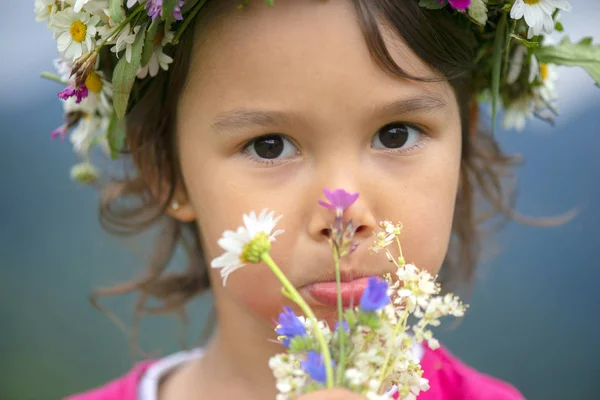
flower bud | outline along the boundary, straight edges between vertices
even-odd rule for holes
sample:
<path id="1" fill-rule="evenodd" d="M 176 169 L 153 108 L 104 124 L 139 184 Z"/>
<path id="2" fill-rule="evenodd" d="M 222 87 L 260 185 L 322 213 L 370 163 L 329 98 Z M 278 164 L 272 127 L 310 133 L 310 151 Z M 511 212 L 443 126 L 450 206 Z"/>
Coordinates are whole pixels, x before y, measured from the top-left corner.
<path id="1" fill-rule="evenodd" d="M 97 180 L 99 175 L 97 169 L 93 165 L 88 162 L 84 162 L 74 165 L 71 169 L 70 174 L 72 179 L 84 184 L 93 184 Z"/>

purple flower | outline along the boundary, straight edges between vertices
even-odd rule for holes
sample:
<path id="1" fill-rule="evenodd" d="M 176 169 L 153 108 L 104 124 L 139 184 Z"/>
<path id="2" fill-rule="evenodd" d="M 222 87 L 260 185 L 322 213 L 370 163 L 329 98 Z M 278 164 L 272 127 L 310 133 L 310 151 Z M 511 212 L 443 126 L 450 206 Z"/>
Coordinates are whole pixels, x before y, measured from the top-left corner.
<path id="1" fill-rule="evenodd" d="M 371 277 L 368 281 L 368 285 L 361 297 L 360 302 L 360 308 L 365 311 L 374 311 L 382 308 L 390 302 L 390 299 L 387 293 L 388 287 L 387 282 L 376 277 Z"/>
<path id="2" fill-rule="evenodd" d="M 319 353 L 312 349 L 307 355 L 306 360 L 301 362 L 301 366 L 304 371 L 307 372 L 312 379 L 319 383 L 326 383 L 326 369 L 324 363 L 323 357 Z M 336 365 L 332 360 L 332 366 Z"/>
<path id="3" fill-rule="evenodd" d="M 278 335 L 286 336 L 282 344 L 288 348 L 290 340 L 291 339 L 296 336 L 301 336 L 306 334 L 306 330 L 305 327 L 298 317 L 295 315 L 292 309 L 288 307 L 284 307 L 284 312 L 280 313 L 279 317 L 279 321 L 280 327 L 275 330 Z"/>
<path id="4" fill-rule="evenodd" d="M 64 140 L 66 136 L 68 128 L 67 129 L 67 125 L 63 125 L 51 132 L 51 139 L 55 139 L 60 136 L 61 140 Z"/>
<path id="5" fill-rule="evenodd" d="M 148 0 L 146 4 L 147 14 L 151 17 L 153 22 L 159 15 L 163 18 L 163 0 Z M 182 20 L 183 18 L 181 8 L 184 4 L 184 0 L 178 0 L 178 4 L 173 11 L 173 15 L 176 20 Z"/>
<path id="6" fill-rule="evenodd" d="M 464 11 L 470 6 L 471 0 L 448 0 L 449 3 L 452 8 L 457 10 Z M 440 0 L 440 4 L 444 2 L 444 0 Z"/>
<path id="7" fill-rule="evenodd" d="M 58 93 L 58 97 L 64 100 L 66 100 L 71 97 L 76 97 L 76 103 L 79 104 L 82 100 L 88 96 L 88 89 L 85 84 L 77 87 L 72 86 L 74 85 L 69 85 L 68 87 Z"/>
<path id="8" fill-rule="evenodd" d="M 329 203 L 319 200 L 320 205 L 329 209 L 335 210 L 337 215 L 343 214 L 344 210 L 348 208 L 356 201 L 359 196 L 359 193 L 355 193 L 351 194 L 347 192 L 343 189 L 338 189 L 331 191 L 324 189 L 324 193 L 329 201 Z"/>

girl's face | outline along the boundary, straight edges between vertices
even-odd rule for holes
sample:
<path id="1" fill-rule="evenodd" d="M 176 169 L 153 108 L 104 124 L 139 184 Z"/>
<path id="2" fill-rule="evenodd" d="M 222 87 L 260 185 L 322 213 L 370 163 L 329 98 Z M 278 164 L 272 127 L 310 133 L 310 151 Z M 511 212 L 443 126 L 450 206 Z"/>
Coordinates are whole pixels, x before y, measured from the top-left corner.
<path id="1" fill-rule="evenodd" d="M 271 255 L 320 316 L 327 319 L 335 310 L 310 297 L 308 287 L 315 282 L 334 279 L 334 268 L 326 231 L 333 219 L 332 212 L 316 204 L 325 199 L 322 190 L 340 188 L 361 194 L 347 214 L 359 228 L 356 237 L 359 248 L 342 262 L 341 269 L 348 276 L 380 275 L 394 270 L 383 254 L 370 255 L 368 249 L 374 238 L 372 232 L 381 219 L 403 223 L 401 239 L 406 260 L 437 274 L 445 256 L 450 236 L 460 169 L 461 133 L 458 104 L 449 83 L 422 83 L 394 77 L 383 71 L 371 57 L 351 1 L 278 1 L 273 9 L 256 0 L 242 13 L 235 8 L 196 41 L 188 82 L 181 97 L 177 120 L 178 147 L 188 202 L 178 214 L 197 219 L 208 263 L 224 251 L 216 244 L 223 231 L 241 226 L 243 213 L 269 208 L 284 216 L 277 227 L 286 230 L 273 245 Z M 284 301 L 279 283 L 265 265 L 249 265 L 233 273 L 223 288 L 218 270 L 210 270 L 220 315 L 235 318 L 256 316 L 270 328 Z M 431 77 L 435 75 L 405 44 L 387 31 L 386 43 L 394 59 L 409 74 Z"/>

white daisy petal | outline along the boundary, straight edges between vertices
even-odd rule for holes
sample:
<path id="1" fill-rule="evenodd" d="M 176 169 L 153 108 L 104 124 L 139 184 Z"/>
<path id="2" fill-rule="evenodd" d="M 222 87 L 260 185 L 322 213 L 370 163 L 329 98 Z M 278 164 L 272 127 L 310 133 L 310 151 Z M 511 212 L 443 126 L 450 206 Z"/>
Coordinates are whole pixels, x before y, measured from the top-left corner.
<path id="1" fill-rule="evenodd" d="M 220 247 L 226 252 L 211 261 L 211 268 L 221 268 L 220 274 L 223 279 L 224 286 L 228 276 L 234 271 L 244 266 L 243 260 L 249 261 L 243 254 L 248 246 L 252 246 L 264 239 L 265 234 L 269 242 L 274 241 L 274 237 L 284 232 L 282 230 L 273 231 L 281 216 L 275 216 L 273 212 L 265 209 L 258 215 L 253 211 L 242 216 L 243 226 L 238 227 L 236 231 L 226 230 L 217 242 Z M 256 238 L 258 242 L 253 242 Z M 252 262 L 258 262 L 254 260 Z"/>

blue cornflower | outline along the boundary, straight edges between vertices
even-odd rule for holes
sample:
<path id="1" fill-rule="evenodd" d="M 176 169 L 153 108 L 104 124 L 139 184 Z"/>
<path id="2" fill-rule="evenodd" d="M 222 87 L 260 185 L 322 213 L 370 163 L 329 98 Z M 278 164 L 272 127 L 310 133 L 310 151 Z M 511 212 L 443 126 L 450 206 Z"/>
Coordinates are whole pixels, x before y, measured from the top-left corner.
<path id="1" fill-rule="evenodd" d="M 288 347 L 291 339 L 296 336 L 301 336 L 306 334 L 306 330 L 304 325 L 300 319 L 294 314 L 293 310 L 289 307 L 284 307 L 284 312 L 279 314 L 279 325 L 281 326 L 276 329 L 276 333 L 286 337 L 283 341 L 284 346 Z"/>
<path id="2" fill-rule="evenodd" d="M 360 302 L 360 308 L 365 311 L 374 311 L 382 308 L 390 302 L 390 299 L 387 293 L 388 285 L 386 281 L 378 279 L 377 277 L 371 277 L 368 281 L 368 285 L 361 297 Z"/>
<path id="3" fill-rule="evenodd" d="M 319 383 L 325 383 L 327 379 L 323 356 L 313 349 L 307 355 L 305 361 L 302 361 L 301 364 L 302 369 L 314 380 Z M 336 366 L 332 360 L 332 367 Z"/>

